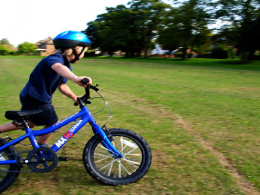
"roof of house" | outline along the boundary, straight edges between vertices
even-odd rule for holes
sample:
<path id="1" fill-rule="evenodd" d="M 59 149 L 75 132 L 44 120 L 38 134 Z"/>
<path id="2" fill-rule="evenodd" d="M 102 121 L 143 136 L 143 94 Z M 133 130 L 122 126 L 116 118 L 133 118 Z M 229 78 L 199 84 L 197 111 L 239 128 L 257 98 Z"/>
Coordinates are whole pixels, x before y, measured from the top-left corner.
<path id="1" fill-rule="evenodd" d="M 52 42 L 53 38 L 49 37 L 47 38 L 46 38 L 43 40 L 38 41 L 36 44 L 39 48 L 46 49 L 46 45 L 53 45 L 53 40 Z"/>

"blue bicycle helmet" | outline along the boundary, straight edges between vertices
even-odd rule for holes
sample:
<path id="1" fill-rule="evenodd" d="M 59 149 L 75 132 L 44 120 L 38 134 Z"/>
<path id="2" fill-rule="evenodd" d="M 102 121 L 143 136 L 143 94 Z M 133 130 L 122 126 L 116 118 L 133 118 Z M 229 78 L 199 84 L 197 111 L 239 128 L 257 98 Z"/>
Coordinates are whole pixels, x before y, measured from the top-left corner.
<path id="1" fill-rule="evenodd" d="M 73 48 L 78 45 L 79 46 L 88 47 L 91 45 L 91 41 L 89 39 L 84 33 L 76 31 L 65 31 L 56 36 L 53 40 L 54 45 L 56 49 L 64 49 Z"/>
<path id="2" fill-rule="evenodd" d="M 70 48 L 72 49 L 75 56 L 74 60 L 70 61 L 73 63 L 78 60 L 79 60 L 79 56 L 81 55 L 85 48 L 90 46 L 91 45 L 91 41 L 89 39 L 84 33 L 76 31 L 65 31 L 56 36 L 53 40 L 54 45 L 56 49 L 60 49 L 63 51 Z M 76 46 L 82 46 L 83 48 L 79 55 L 77 54 L 74 48 Z"/>

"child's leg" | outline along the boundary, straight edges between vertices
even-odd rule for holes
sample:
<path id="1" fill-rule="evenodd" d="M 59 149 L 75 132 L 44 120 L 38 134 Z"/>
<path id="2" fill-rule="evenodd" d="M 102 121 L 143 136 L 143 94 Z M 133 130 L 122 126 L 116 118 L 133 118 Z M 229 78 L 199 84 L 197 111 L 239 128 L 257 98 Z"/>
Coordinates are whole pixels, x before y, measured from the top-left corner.
<path id="1" fill-rule="evenodd" d="M 48 133 L 50 134 L 44 134 L 46 135 L 39 136 L 38 141 L 39 139 L 38 144 L 42 144 L 40 145 L 47 143 L 50 138 L 52 134 L 53 133 Z M 48 128 L 49 127 L 51 126 L 45 126 L 44 129 Z"/>
<path id="2" fill-rule="evenodd" d="M 18 126 L 18 127 L 12 122 L 7 123 L 5 124 L 0 126 L 0 133 L 2 133 L 14 130 L 19 130 L 23 128 L 23 127 Z M 27 120 L 28 123 L 31 128 L 35 127 L 35 124 L 29 120 Z"/>
<path id="3" fill-rule="evenodd" d="M 39 135 L 38 141 L 39 139 L 38 144 L 43 144 L 47 143 L 51 136 L 53 134 L 51 133 L 47 134 L 44 135 L 40 136 Z M 44 129 L 49 128 L 47 127 L 53 126 L 51 125 L 49 126 L 45 126 Z"/>
<path id="4" fill-rule="evenodd" d="M 0 126 L 0 132 L 2 133 L 14 130 L 18 130 L 23 128 L 22 127 L 18 127 L 13 124 L 13 122 L 8 122 L 10 123 L 7 123 L 3 125 Z"/>
<path id="5" fill-rule="evenodd" d="M 3 125 L 0 126 L 0 133 L 8 132 L 14 130 L 19 130 L 23 128 L 24 127 L 15 126 L 13 122 L 8 122 L 10 123 L 7 123 Z M 43 144 L 47 143 L 50 138 L 52 134 L 53 133 L 50 133 L 45 135 L 39 136 L 39 144 Z M 28 123 L 31 128 L 35 127 L 34 123 L 32 121 L 28 120 L 27 121 Z M 44 129 L 48 128 L 49 127 L 51 126 L 45 126 Z"/>

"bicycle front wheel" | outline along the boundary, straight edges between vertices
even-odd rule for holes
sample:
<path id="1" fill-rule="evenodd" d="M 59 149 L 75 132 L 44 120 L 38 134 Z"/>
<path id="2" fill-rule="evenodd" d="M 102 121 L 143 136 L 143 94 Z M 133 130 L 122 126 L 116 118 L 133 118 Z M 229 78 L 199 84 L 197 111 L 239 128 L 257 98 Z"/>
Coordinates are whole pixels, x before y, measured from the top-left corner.
<path id="1" fill-rule="evenodd" d="M 3 192 L 13 184 L 19 175 L 20 168 L 18 165 L 14 164 L 10 165 L 0 165 L 0 193 L 2 193 Z M 10 146 L 6 148 L 0 153 L 0 161 L 7 160 L 15 160 L 16 153 L 17 153 L 16 149 L 12 146 Z M 0 139 L 0 144 L 1 146 L 9 142 L 1 138 Z"/>
<path id="2" fill-rule="evenodd" d="M 136 182 L 144 176 L 148 170 L 151 164 L 152 154 L 149 146 L 145 140 L 141 136 L 134 132 L 129 130 L 123 129 L 110 129 L 109 131 L 114 139 L 112 143 L 115 147 L 124 157 L 122 158 L 116 158 L 103 146 L 102 141 L 99 135 L 93 136 L 86 145 L 83 152 L 83 159 L 84 165 L 89 174 L 94 178 L 99 181 L 106 184 L 113 185 L 124 185 Z"/>

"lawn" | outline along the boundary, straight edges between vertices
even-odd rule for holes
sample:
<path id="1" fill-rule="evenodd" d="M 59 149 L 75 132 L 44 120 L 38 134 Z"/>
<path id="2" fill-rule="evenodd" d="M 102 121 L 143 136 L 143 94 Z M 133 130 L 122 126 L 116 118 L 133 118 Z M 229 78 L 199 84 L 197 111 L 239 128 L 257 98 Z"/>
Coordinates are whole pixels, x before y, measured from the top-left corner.
<path id="1" fill-rule="evenodd" d="M 84 127 L 57 155 L 71 158 L 68 162 L 59 162 L 58 166 L 51 172 L 43 174 L 29 173 L 21 173 L 14 185 L 5 192 L 5 194 L 154 194 L 200 195 L 225 194 L 260 194 L 260 188 L 260 154 L 260 135 L 260 112 L 260 70 L 258 61 L 247 65 L 240 64 L 235 60 L 221 60 L 195 59 L 185 62 L 171 59 L 159 60 L 155 58 L 150 60 L 136 59 L 132 60 L 122 59 L 100 59 L 86 58 L 73 65 L 73 72 L 80 76 L 91 76 L 93 83 L 98 83 L 100 87 L 100 93 L 104 95 L 111 107 L 114 115 L 108 124 L 108 129 L 113 127 L 131 129 L 142 135 L 150 145 L 153 155 L 152 165 L 145 177 L 136 183 L 125 186 L 108 186 L 98 183 L 85 171 L 82 159 L 82 151 L 86 143 L 93 134 L 89 126 Z M 40 58 L 0 57 L 0 99 L 2 103 L 0 109 L 0 124 L 8 122 L 3 113 L 7 110 L 20 110 L 20 105 L 18 96 L 34 66 L 39 62 Z M 57 91 L 54 96 L 53 103 L 60 120 L 78 111 L 78 107 L 73 107 L 73 102 Z M 103 125 L 109 116 L 110 111 L 106 110 L 94 116 L 98 124 Z M 92 113 L 102 108 L 103 102 L 97 98 L 89 107 Z M 49 143 L 53 144 L 70 127 L 66 127 L 56 132 Z M 68 84 L 77 95 L 82 95 L 85 91 L 69 80 Z M 8 135 L 13 138 L 23 134 L 23 130 L 0 135 L 2 137 Z M 18 150 L 27 150 L 31 147 L 17 145 Z"/>

